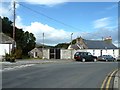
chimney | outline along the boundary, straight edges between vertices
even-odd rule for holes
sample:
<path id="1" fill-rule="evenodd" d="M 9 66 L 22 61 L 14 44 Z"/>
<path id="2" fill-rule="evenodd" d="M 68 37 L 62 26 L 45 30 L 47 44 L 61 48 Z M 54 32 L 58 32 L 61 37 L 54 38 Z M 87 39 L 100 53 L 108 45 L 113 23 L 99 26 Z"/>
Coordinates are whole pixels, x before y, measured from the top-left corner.
<path id="1" fill-rule="evenodd" d="M 76 40 L 76 43 L 78 43 L 82 45 L 83 44 L 83 40 L 82 37 L 78 37 Z"/>
<path id="2" fill-rule="evenodd" d="M 109 37 L 104 38 L 104 41 L 107 43 L 112 43 L 112 39 L 110 35 Z"/>

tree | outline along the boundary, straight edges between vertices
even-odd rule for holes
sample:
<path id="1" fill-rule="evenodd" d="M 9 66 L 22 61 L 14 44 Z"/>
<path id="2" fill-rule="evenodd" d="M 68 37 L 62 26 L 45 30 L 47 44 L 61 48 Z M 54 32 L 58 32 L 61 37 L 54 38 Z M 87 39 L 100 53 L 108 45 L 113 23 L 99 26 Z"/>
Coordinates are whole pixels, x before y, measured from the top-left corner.
<path id="1" fill-rule="evenodd" d="M 29 51 L 33 49 L 35 47 L 36 43 L 36 41 L 35 43 L 36 39 L 34 35 L 34 34 L 27 32 L 29 31 L 24 32 L 23 30 L 16 27 L 15 28 L 15 36 L 16 46 L 17 46 L 15 51 L 17 51 L 15 52 L 20 54 L 18 57 L 20 58 L 21 56 L 20 55 L 27 55 Z M 14 22 L 10 21 L 7 17 L 4 17 L 2 20 L 2 32 L 11 37 L 13 37 L 13 28 L 12 23 Z"/>
<path id="2" fill-rule="evenodd" d="M 26 54 L 29 53 L 27 52 L 31 50 L 35 47 L 36 43 L 36 41 L 35 43 L 36 39 L 33 34 L 28 32 L 27 30 L 24 34 L 24 38 L 23 43 L 24 44 L 23 48 L 23 52 Z"/>
<path id="3" fill-rule="evenodd" d="M 57 48 L 62 48 L 67 49 L 70 44 L 68 43 L 62 43 L 58 44 L 54 47 Z"/>
<path id="4" fill-rule="evenodd" d="M 12 28 L 13 28 L 12 25 L 13 22 L 8 19 L 7 17 L 3 17 L 2 22 L 2 32 L 11 37 L 12 37 L 12 31 L 13 33 Z"/>

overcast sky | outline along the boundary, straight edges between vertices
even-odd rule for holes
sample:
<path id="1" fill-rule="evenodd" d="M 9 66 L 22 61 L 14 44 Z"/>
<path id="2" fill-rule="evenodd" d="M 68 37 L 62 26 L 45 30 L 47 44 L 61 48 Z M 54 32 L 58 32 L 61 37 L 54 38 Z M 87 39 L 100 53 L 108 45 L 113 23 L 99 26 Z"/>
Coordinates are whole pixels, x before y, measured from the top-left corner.
<path id="1" fill-rule="evenodd" d="M 59 43 L 70 42 L 71 38 L 71 33 L 73 33 L 73 39 L 78 38 L 76 37 L 81 36 L 85 39 L 91 40 L 100 40 L 103 38 L 101 37 L 106 37 L 111 36 L 115 45 L 117 45 L 118 41 L 118 5 L 117 0 L 114 0 L 114 2 L 87 2 L 89 0 L 86 0 L 86 2 L 82 2 L 83 1 L 77 2 L 80 0 L 76 0 L 76 2 L 71 2 L 68 0 L 56 0 L 56 3 L 55 0 L 21 0 L 21 2 L 16 1 L 16 26 L 20 28 L 23 28 L 24 31 L 28 31 L 33 33 L 35 36 L 37 40 L 37 43 L 42 43 L 42 34 L 44 31 L 45 35 L 45 44 L 50 45 L 55 45 Z M 13 0 L 9 0 L 6 2 L 3 1 L 1 6 L 0 9 L 0 14 L 2 17 L 5 16 L 9 17 L 13 22 Z M 92 0 L 94 1 L 96 0 Z M 107 1 L 109 0 L 105 0 Z"/>

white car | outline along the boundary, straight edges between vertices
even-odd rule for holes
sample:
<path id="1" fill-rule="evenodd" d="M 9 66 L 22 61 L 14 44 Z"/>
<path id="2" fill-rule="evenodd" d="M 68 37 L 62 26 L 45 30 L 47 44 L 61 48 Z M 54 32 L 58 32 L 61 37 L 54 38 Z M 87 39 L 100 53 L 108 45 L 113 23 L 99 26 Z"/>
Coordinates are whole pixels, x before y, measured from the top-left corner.
<path id="1" fill-rule="evenodd" d="M 119 56 L 115 59 L 118 61 L 120 61 L 120 56 Z"/>

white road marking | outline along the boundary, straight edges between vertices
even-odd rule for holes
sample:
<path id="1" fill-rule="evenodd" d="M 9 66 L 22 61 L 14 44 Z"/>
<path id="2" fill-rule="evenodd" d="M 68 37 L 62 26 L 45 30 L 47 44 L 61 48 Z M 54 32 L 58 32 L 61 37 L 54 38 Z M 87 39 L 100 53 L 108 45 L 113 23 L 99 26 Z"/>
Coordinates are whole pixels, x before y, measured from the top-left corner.
<path id="1" fill-rule="evenodd" d="M 5 68 L 1 70 L 0 69 L 0 73 L 2 71 L 6 71 L 16 69 L 27 67 L 35 65 L 36 64 L 29 64 L 27 65 L 22 65 L 13 67 Z"/>

